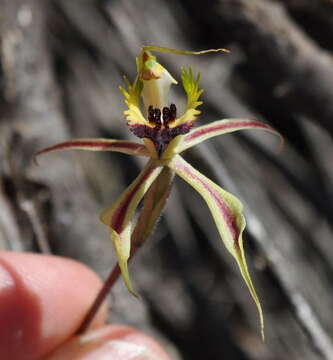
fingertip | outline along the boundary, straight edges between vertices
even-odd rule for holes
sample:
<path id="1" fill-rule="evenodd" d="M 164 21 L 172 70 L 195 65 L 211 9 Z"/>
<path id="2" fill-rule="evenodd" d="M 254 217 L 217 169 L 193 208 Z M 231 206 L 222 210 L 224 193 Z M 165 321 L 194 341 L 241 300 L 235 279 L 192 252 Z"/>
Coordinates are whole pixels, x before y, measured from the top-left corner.
<path id="1" fill-rule="evenodd" d="M 83 335 L 75 337 L 64 344 L 58 349 L 43 360 L 98 360 L 102 359 L 123 360 L 170 360 L 170 358 L 157 342 L 143 333 L 135 329 L 121 325 L 110 325 L 99 329 L 90 331 Z"/>
<path id="2" fill-rule="evenodd" d="M 75 261 L 59 257 L 24 253 L 0 252 L 0 359 L 7 359 L 26 360 L 39 358 L 63 342 L 75 332 L 101 286 L 101 282 L 95 274 L 87 267 Z M 106 313 L 105 307 L 99 313 L 94 322 L 95 326 L 101 325 L 105 319 Z"/>

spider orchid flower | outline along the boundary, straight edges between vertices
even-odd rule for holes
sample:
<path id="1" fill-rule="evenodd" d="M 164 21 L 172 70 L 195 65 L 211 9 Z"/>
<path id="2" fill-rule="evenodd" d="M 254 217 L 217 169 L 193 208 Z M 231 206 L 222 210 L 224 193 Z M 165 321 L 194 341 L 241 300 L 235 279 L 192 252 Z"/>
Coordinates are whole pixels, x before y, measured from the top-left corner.
<path id="1" fill-rule="evenodd" d="M 136 60 L 137 76 L 132 84 L 125 78 L 127 89 L 121 88 L 128 109 L 124 112 L 128 127 L 144 143 L 138 143 L 124 140 L 104 139 L 74 139 L 54 145 L 39 151 L 37 155 L 57 150 L 72 149 L 98 151 L 113 151 L 146 157 L 149 159 L 145 167 L 132 183 L 109 208 L 102 213 L 101 220 L 109 229 L 125 284 L 130 292 L 134 293 L 130 279 L 127 265 L 131 252 L 131 237 L 135 212 L 139 203 L 145 196 L 152 185 L 166 175 L 165 169 L 181 177 L 199 193 L 207 204 L 224 245 L 236 261 L 238 267 L 258 310 L 262 333 L 264 325 L 262 309 L 249 273 L 244 252 L 242 234 L 245 227 L 245 220 L 242 212 L 243 206 L 237 198 L 220 187 L 194 168 L 180 156 L 182 152 L 212 137 L 245 129 L 255 129 L 264 130 L 279 135 L 275 130 L 268 125 L 257 121 L 245 119 L 228 119 L 220 120 L 193 129 L 193 125 L 200 112 L 197 107 L 203 103 L 199 99 L 203 91 L 199 87 L 200 74 L 194 76 L 191 68 L 182 70 L 181 79 L 187 98 L 185 111 L 179 117 L 176 104 L 170 104 L 168 98 L 170 86 L 178 83 L 171 75 L 157 60 L 151 51 L 190 55 L 198 55 L 210 52 L 228 51 L 224 49 L 212 49 L 198 52 L 182 51 L 153 46 L 145 46 Z M 157 206 L 158 214 L 152 218 L 156 219 L 162 210 L 162 206 Z M 169 190 L 168 183 L 164 181 L 165 189 L 165 195 Z"/>

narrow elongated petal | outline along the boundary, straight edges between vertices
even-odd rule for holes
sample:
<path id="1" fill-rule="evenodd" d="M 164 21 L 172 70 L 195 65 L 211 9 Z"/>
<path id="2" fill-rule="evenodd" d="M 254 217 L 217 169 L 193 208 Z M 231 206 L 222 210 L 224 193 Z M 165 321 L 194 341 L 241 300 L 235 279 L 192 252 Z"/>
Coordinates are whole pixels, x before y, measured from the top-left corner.
<path id="1" fill-rule="evenodd" d="M 136 155 L 149 156 L 149 152 L 147 150 L 144 145 L 124 140 L 117 140 L 97 138 L 98 139 L 74 139 L 59 143 L 41 150 L 36 153 L 36 156 L 50 152 L 58 150 L 78 150 L 101 151 L 112 151 L 119 152 L 132 155 Z"/>
<path id="2" fill-rule="evenodd" d="M 278 132 L 268 125 L 254 120 L 242 119 L 226 119 L 213 122 L 207 125 L 202 126 L 192 130 L 190 133 L 183 137 L 183 141 L 176 146 L 173 150 L 175 153 L 179 153 L 208 139 L 216 136 L 241 130 L 250 129 L 260 130 L 264 130 L 275 134 L 279 136 L 282 144 L 283 142 L 283 138 Z"/>
<path id="3" fill-rule="evenodd" d="M 260 319 L 261 328 L 263 337 L 263 332 L 264 326 L 262 309 L 250 276 L 246 262 L 243 246 L 242 233 L 245 227 L 245 220 L 242 211 L 243 207 L 240 201 L 234 196 L 224 190 L 210 180 L 194 168 L 179 156 L 177 156 L 167 165 L 172 169 L 182 178 L 192 186 L 203 198 L 207 204 L 211 212 L 220 235 L 225 245 L 228 250 L 236 260 L 241 273 L 244 280 L 257 307 Z"/>
<path id="4" fill-rule="evenodd" d="M 132 219 L 135 213 L 135 211 L 140 201 L 151 185 L 161 172 L 163 167 L 158 165 L 151 160 L 150 160 L 146 166 L 135 180 L 121 195 L 113 205 L 102 213 L 101 220 L 110 230 L 111 234 L 111 238 L 113 242 L 124 281 L 129 291 L 135 294 L 132 287 L 129 276 L 127 264 L 130 255 L 131 241 Z"/>

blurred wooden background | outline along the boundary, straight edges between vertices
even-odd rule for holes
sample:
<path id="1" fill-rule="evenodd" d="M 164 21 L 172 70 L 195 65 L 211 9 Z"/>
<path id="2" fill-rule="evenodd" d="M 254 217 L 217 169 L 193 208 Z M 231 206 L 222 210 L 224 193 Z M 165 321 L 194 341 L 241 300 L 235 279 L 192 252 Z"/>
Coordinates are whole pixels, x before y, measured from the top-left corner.
<path id="1" fill-rule="evenodd" d="M 284 152 L 277 154 L 277 143 L 273 136 L 254 131 L 220 137 L 187 153 L 186 158 L 200 170 L 231 192 L 240 197 L 245 205 L 248 225 L 245 240 L 248 262 L 265 311 L 267 343 L 261 343 L 256 310 L 234 263 L 222 245 L 207 209 L 196 193 L 179 179 L 176 184 L 165 213 L 151 239 L 130 266 L 135 286 L 142 295 L 142 300 L 132 299 L 120 281 L 110 296 L 111 320 L 139 327 L 159 338 L 175 359 L 292 360 L 333 359 L 333 246 L 332 242 L 333 206 L 332 196 L 333 74 L 333 4 L 331 0 L 213 0 L 204 2 L 196 0 L 112 0 L 0 0 L 0 248 L 21 251 L 50 252 L 79 259 L 105 277 L 116 261 L 106 229 L 99 223 L 98 216 L 135 177 L 142 165 L 139 160 L 122 154 L 66 152 L 44 156 L 37 167 L 31 163 L 34 152 L 53 143 L 73 137 L 94 137 L 127 138 L 131 136 L 123 119 L 124 104 L 117 87 L 126 73 L 131 80 L 135 74 L 134 58 L 143 44 L 154 44 L 182 49 L 200 50 L 215 47 L 228 47 L 233 53 L 198 57 L 164 55 L 159 57 L 177 79 L 183 64 L 192 64 L 194 69 L 202 72 L 202 86 L 205 90 L 200 123 L 230 117 L 243 117 L 261 120 L 271 124 L 282 132 L 286 139 Z M 176 90 L 176 103 L 183 101 L 181 90 Z"/>

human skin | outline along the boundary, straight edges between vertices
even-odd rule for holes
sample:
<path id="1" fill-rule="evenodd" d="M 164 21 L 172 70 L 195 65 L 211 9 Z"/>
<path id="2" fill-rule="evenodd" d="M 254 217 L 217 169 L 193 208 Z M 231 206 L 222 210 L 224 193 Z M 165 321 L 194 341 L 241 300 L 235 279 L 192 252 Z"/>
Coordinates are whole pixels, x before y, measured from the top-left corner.
<path id="1" fill-rule="evenodd" d="M 150 359 L 171 360 L 154 340 L 135 329 L 121 325 L 104 325 L 107 315 L 106 306 L 102 307 L 94 319 L 90 331 L 80 337 L 73 335 L 78 327 L 102 284 L 100 280 L 94 272 L 79 262 L 61 257 L 24 253 L 7 252 L 3 251 L 0 255 L 0 359 L 31 360 L 87 360 L 91 359 L 130 360 L 145 360 Z"/>

